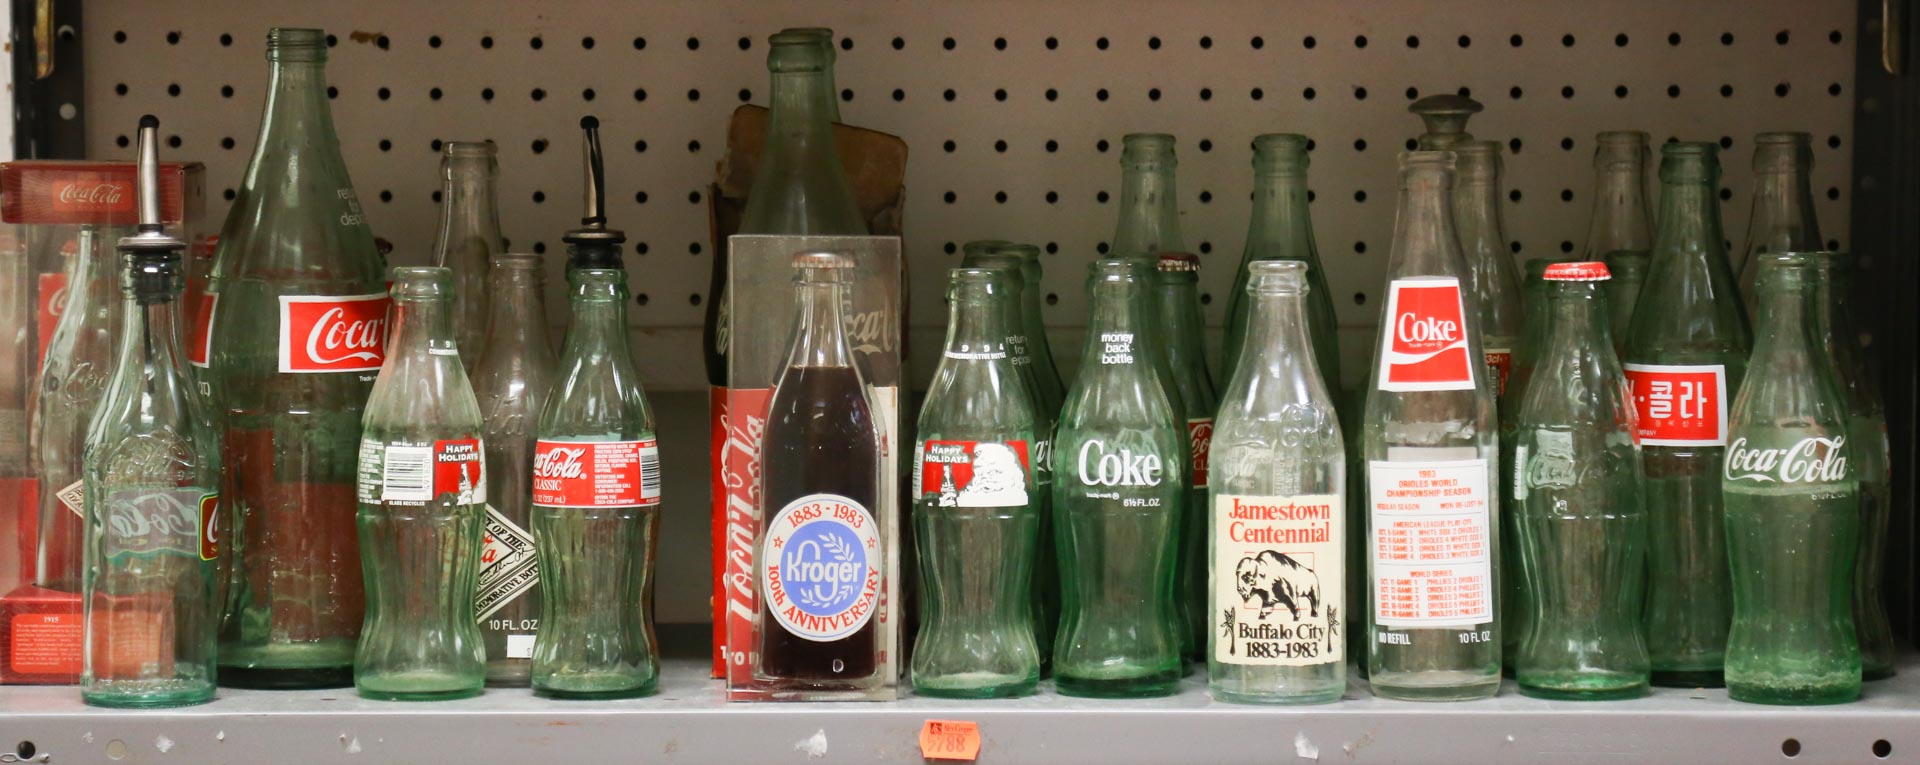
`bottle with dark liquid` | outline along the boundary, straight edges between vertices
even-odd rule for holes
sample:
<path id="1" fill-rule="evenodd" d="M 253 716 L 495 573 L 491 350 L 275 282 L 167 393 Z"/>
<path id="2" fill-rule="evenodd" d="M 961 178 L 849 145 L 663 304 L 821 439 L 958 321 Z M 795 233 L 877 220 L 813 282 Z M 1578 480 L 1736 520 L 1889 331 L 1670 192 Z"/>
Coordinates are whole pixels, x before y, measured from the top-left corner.
<path id="1" fill-rule="evenodd" d="M 859 690 L 883 684 L 876 615 L 886 578 L 884 541 L 876 514 L 882 472 L 880 427 L 843 327 L 842 306 L 853 262 L 834 253 L 806 253 L 795 256 L 795 324 L 785 369 L 777 378 L 761 447 L 764 525 L 757 543 L 756 582 L 761 608 L 755 678 L 781 690 Z"/>

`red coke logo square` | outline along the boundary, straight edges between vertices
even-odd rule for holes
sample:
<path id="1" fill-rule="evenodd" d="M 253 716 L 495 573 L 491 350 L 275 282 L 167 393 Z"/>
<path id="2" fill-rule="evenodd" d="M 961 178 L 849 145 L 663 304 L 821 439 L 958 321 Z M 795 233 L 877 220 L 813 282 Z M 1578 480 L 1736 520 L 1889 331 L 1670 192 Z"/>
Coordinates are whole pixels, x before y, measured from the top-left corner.
<path id="1" fill-rule="evenodd" d="M 1463 300 L 1458 279 L 1451 276 L 1393 280 L 1389 286 L 1385 343 L 1378 384 L 1380 389 L 1390 391 L 1464 390 L 1474 388 L 1474 360 L 1470 358 Z"/>
<path id="2" fill-rule="evenodd" d="M 377 371 L 383 364 L 389 298 L 385 293 L 355 296 L 280 296 L 281 326 L 278 370 L 283 373 L 315 373 Z"/>

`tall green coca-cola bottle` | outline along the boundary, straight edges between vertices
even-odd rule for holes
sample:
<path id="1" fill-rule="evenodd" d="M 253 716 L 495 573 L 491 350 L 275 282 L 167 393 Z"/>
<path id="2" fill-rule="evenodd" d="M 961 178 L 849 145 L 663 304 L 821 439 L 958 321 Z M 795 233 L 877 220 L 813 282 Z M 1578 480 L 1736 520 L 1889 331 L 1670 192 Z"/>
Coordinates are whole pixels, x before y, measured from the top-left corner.
<path id="1" fill-rule="evenodd" d="M 1586 240 L 1580 260 L 1597 261 L 1619 252 L 1647 253 L 1651 250 L 1653 231 L 1646 192 L 1648 162 L 1650 155 L 1647 133 L 1639 131 L 1607 131 L 1596 134 L 1593 164 L 1595 188 Z M 1608 289 L 1617 288 L 1621 274 L 1608 263 L 1612 278 L 1608 283 Z"/>
<path id="2" fill-rule="evenodd" d="M 1220 380 L 1231 379 L 1243 349 L 1252 302 L 1246 289 L 1251 263 L 1272 260 L 1296 260 L 1307 264 L 1307 320 L 1316 367 L 1332 392 L 1339 393 L 1341 382 L 1337 318 L 1315 241 L 1309 206 L 1307 136 L 1295 134 L 1265 134 L 1254 138 L 1254 194 L 1245 247 L 1228 301 L 1226 336 Z"/>
<path id="3" fill-rule="evenodd" d="M 364 606 L 355 489 L 363 406 L 385 357 L 389 299 L 384 286 L 386 270 L 352 187 L 332 124 L 326 76 L 327 36 L 322 30 L 275 28 L 268 33 L 269 90 L 256 148 L 220 235 L 207 295 L 212 307 L 210 388 L 220 408 L 223 432 L 223 497 L 228 504 L 229 580 L 218 655 L 221 683 L 240 687 L 302 688 L 350 685 Z"/>
<path id="4" fill-rule="evenodd" d="M 1606 253 L 1604 260 L 1611 275 L 1604 288 L 1609 305 L 1608 311 L 1612 334 L 1617 353 L 1624 354 L 1626 340 L 1651 261 L 1651 252 L 1621 251 Z"/>
<path id="5" fill-rule="evenodd" d="M 1159 253 L 1157 263 L 1157 297 L 1159 321 L 1166 343 L 1169 368 L 1183 408 L 1180 416 L 1187 438 L 1189 483 L 1180 533 L 1179 569 L 1175 597 L 1183 624 L 1184 653 L 1190 661 L 1204 664 L 1210 622 L 1207 593 L 1207 528 L 1208 464 L 1214 417 L 1218 404 L 1216 390 L 1206 364 L 1198 284 L 1199 258 L 1191 253 Z"/>
<path id="6" fill-rule="evenodd" d="M 1152 265 L 1158 253 L 1185 251 L 1178 209 L 1178 194 L 1175 182 L 1177 163 L 1174 150 L 1175 137 L 1167 134 L 1128 134 L 1123 137 L 1121 158 L 1122 178 L 1118 219 L 1114 236 L 1105 257 L 1137 260 Z"/>
<path id="7" fill-rule="evenodd" d="M 1720 686 L 1732 606 L 1720 474 L 1726 450 L 1728 405 L 1746 372 L 1751 337 L 1726 254 L 1717 194 L 1720 173 L 1714 144 L 1680 142 L 1663 145 L 1661 206 L 1652 262 L 1626 343 L 1625 369 L 1637 415 L 1637 437 L 1642 447 L 1646 506 L 1649 523 L 1647 630 L 1655 685 Z"/>
<path id="8" fill-rule="evenodd" d="M 1739 286 L 1748 314 L 1754 314 L 1758 306 L 1757 277 L 1761 254 L 1773 252 L 1810 252 L 1825 249 L 1815 212 L 1810 178 L 1813 167 L 1811 136 L 1804 132 L 1765 132 L 1756 135 L 1752 166 L 1755 184 L 1745 239 L 1732 265 L 1739 276 Z"/>

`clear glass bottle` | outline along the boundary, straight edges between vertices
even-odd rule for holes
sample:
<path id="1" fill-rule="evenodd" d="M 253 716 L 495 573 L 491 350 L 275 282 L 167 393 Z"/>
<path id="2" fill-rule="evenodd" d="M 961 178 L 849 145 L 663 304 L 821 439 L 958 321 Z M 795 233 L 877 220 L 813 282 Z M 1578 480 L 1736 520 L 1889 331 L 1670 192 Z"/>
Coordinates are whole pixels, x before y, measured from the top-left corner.
<path id="1" fill-rule="evenodd" d="M 486 652 L 475 615 L 474 602 L 487 486 L 480 410 L 453 340 L 452 272 L 442 267 L 398 267 L 392 270 L 393 328 L 391 347 L 369 399 L 359 455 L 358 518 L 367 605 L 354 665 L 354 682 L 361 696 L 381 700 L 441 700 L 478 696 L 484 683 Z"/>
<path id="2" fill-rule="evenodd" d="M 389 302 L 386 269 L 352 187 L 333 127 L 325 70 L 328 48 L 323 30 L 278 28 L 268 32 L 269 89 L 256 148 L 221 232 L 207 299 L 216 301 L 211 330 L 210 388 L 221 409 L 216 425 L 223 428 L 223 499 L 229 510 L 230 573 L 218 655 L 222 684 L 253 688 L 334 688 L 350 684 L 364 605 L 359 535 L 354 528 L 356 469 L 364 406 L 385 354 Z"/>
<path id="3" fill-rule="evenodd" d="M 1204 534 L 1209 557 L 1207 607 L 1209 688 L 1217 700 L 1257 703 L 1318 703 L 1339 700 L 1346 688 L 1345 632 L 1353 627 L 1344 592 L 1346 452 L 1331 394 L 1319 371 L 1311 334 L 1310 263 L 1290 259 L 1257 261 L 1248 265 L 1247 291 L 1252 296 L 1242 358 L 1226 385 L 1214 427 L 1214 450 L 1208 466 L 1210 502 Z"/>
<path id="4" fill-rule="evenodd" d="M 1190 479 L 1180 532 L 1176 601 L 1183 624 L 1183 655 L 1195 663 L 1205 663 L 1211 621 L 1208 600 L 1208 463 L 1218 401 L 1214 382 L 1209 373 L 1204 354 L 1204 318 L 1201 313 L 1198 290 L 1199 257 L 1188 253 L 1159 253 L 1157 265 L 1157 301 L 1161 329 L 1167 342 L 1168 362 L 1183 409 L 1181 416 L 1189 445 L 1187 465 Z"/>
<path id="5" fill-rule="evenodd" d="M 1514 476 L 1517 440 L 1522 398 L 1544 348 L 1551 318 L 1545 272 L 1555 261 L 1544 258 L 1533 258 L 1526 261 L 1523 294 L 1522 336 L 1515 349 L 1505 395 L 1497 402 L 1500 451 L 1500 476 Z M 1503 666 L 1510 674 L 1521 642 L 1529 627 L 1532 615 L 1520 569 L 1517 535 L 1507 534 L 1500 539 L 1501 553 Z M 1501 529 L 1512 528 L 1517 507 L 1513 480 L 1504 480 L 1499 483 Z"/>
<path id="6" fill-rule="evenodd" d="M 1477 318 L 1483 352 L 1496 398 L 1503 395 L 1510 375 L 1514 348 L 1519 340 L 1521 313 L 1520 281 L 1501 222 L 1502 177 L 1501 144 L 1493 141 L 1460 141 L 1451 147 L 1456 159 L 1456 182 L 1453 192 L 1456 230 L 1468 269 L 1468 288 Z"/>
<path id="7" fill-rule="evenodd" d="M 553 384 L 557 361 L 548 333 L 544 295 L 543 256 L 524 253 L 494 254 L 488 281 L 493 292 L 486 342 L 475 363 L 472 378 L 483 421 L 488 501 L 474 604 L 487 651 L 487 683 L 494 685 L 523 686 L 529 684 L 531 659 L 542 610 L 541 569 L 532 534 L 531 496 L 537 425 Z"/>
<path id="8" fill-rule="evenodd" d="M 1878 384 L 1878 370 L 1859 345 L 1860 331 L 1850 304 L 1854 256 L 1840 252 L 1809 252 L 1815 288 L 1811 310 L 1815 339 L 1829 357 L 1848 412 L 1848 452 L 1859 486 L 1860 509 L 1859 538 L 1854 592 L 1855 618 L 1865 681 L 1894 676 L 1898 651 L 1891 629 L 1883 590 L 1892 517 L 1891 463 L 1887 433 L 1886 408 Z"/>
<path id="9" fill-rule="evenodd" d="M 1679 142 L 1663 145 L 1661 211 L 1650 267 L 1626 342 L 1625 371 L 1634 399 L 1645 480 L 1643 485 L 1649 526 L 1647 628 L 1655 686 L 1720 687 L 1732 606 L 1720 475 L 1727 444 L 1726 410 L 1747 369 L 1751 335 L 1737 296 L 1719 219 L 1717 145 Z"/>
<path id="10" fill-rule="evenodd" d="M 1295 134 L 1264 134 L 1254 138 L 1254 194 L 1245 247 L 1228 301 L 1226 335 L 1220 379 L 1231 379 L 1244 344 L 1251 302 L 1247 288 L 1251 264 L 1271 260 L 1293 260 L 1306 263 L 1308 325 L 1316 365 L 1331 391 L 1339 391 L 1341 382 L 1337 319 L 1314 237 L 1309 205 L 1307 136 Z"/>
<path id="11" fill-rule="evenodd" d="M 1611 262 L 1616 252 L 1648 253 L 1651 249 L 1653 234 L 1646 192 L 1649 154 L 1648 134 L 1640 131 L 1607 131 L 1596 134 L 1594 160 L 1595 189 L 1586 241 L 1579 260 L 1596 261 L 1606 258 L 1613 277 L 1607 285 L 1610 290 L 1619 286 L 1622 275 Z M 1621 326 L 1618 311 L 1612 310 L 1615 326 Z"/>
<path id="12" fill-rule="evenodd" d="M 496 189 L 498 172 L 497 149 L 493 141 L 451 141 L 444 143 L 440 171 L 442 183 L 441 219 L 433 251 L 433 265 L 449 268 L 454 274 L 455 331 L 457 343 L 469 353 L 462 361 L 472 371 L 486 337 L 493 294 L 489 282 L 492 257 L 505 249 L 500 231 Z"/>
<path id="13" fill-rule="evenodd" d="M 835 141 L 832 125 L 837 119 L 837 94 L 833 89 L 834 52 L 829 37 L 805 30 L 787 30 L 769 37 L 768 69 L 771 81 L 770 112 L 765 141 L 738 231 L 743 234 L 823 235 L 867 235 L 868 226 L 857 205 Z"/>
<path id="14" fill-rule="evenodd" d="M 1651 262 L 1651 253 L 1647 251 L 1632 251 L 1618 250 L 1605 254 L 1604 261 L 1611 275 L 1604 288 L 1609 306 L 1610 333 L 1616 346 L 1616 354 L 1624 355 L 1627 336 Z"/>
<path id="15" fill-rule="evenodd" d="M 1065 397 L 1065 384 L 1058 370 L 1048 337 L 1042 307 L 1044 293 L 1041 248 L 1030 244 L 1013 244 L 1004 250 L 1018 255 L 1021 260 L 1021 272 L 1024 282 L 1020 297 L 1021 318 L 1030 358 L 1033 362 L 1034 373 L 1041 390 L 1041 401 L 1049 418 L 1056 418 Z"/>
<path id="16" fill-rule="evenodd" d="M 1521 693 L 1549 699 L 1602 700 L 1640 697 L 1648 694 L 1650 667 L 1642 619 L 1647 525 L 1640 497 L 1641 465 L 1634 434 L 1634 414 L 1621 367 L 1613 351 L 1601 284 L 1609 277 L 1603 263 L 1589 261 L 1556 263 L 1544 273 L 1550 295 L 1550 328 L 1543 338 L 1539 363 L 1522 394 L 1510 480 L 1515 502 L 1507 532 L 1515 538 L 1530 617 L 1514 663 Z"/>
<path id="17" fill-rule="evenodd" d="M 65 299 L 42 360 L 34 413 L 30 428 L 34 472 L 38 481 L 38 538 L 35 544 L 34 583 L 43 588 L 68 593 L 80 593 L 83 576 L 84 525 L 83 454 L 89 427 L 106 394 L 116 358 L 115 341 L 122 333 L 123 320 L 114 286 L 118 280 L 112 257 L 101 252 L 102 238 L 94 226 L 81 226 L 67 265 Z"/>
<path id="18" fill-rule="evenodd" d="M 208 702 L 215 694 L 215 631 L 219 612 L 216 520 L 218 508 L 218 448 L 205 405 L 190 377 L 182 340 L 184 323 L 179 301 L 183 288 L 182 241 L 162 232 L 158 186 L 157 119 L 149 115 L 140 122 L 137 196 L 140 213 L 139 234 L 122 239 L 118 249 L 128 268 L 123 285 L 122 330 L 112 374 L 85 447 L 86 563 L 83 591 L 85 633 L 80 695 L 87 704 L 110 707 L 169 707 Z"/>
<path id="19" fill-rule="evenodd" d="M 1810 135 L 1804 132 L 1764 132 L 1756 135 L 1752 165 L 1755 185 L 1744 243 L 1732 265 L 1739 278 L 1739 287 L 1748 315 L 1755 314 L 1759 302 L 1756 281 L 1761 254 L 1773 252 L 1810 252 L 1824 249 L 1811 190 L 1813 159 Z"/>
<path id="20" fill-rule="evenodd" d="M 1854 620 L 1855 559 L 1860 525 L 1857 467 L 1853 462 L 1848 409 L 1828 354 L 1822 351 L 1814 310 L 1815 277 L 1809 256 L 1801 253 L 1762 253 L 1758 286 L 1762 319 L 1748 376 L 1733 403 L 1724 478 L 1728 548 L 1733 580 L 1733 616 L 1726 649 L 1725 678 L 1731 699 L 1755 703 L 1793 705 L 1844 703 L 1859 698 L 1863 669 Z"/>
<path id="21" fill-rule="evenodd" d="M 1031 468 L 1037 425 L 1030 375 L 1017 371 L 1008 339 L 1017 330 L 1006 322 L 1019 315 L 1006 286 L 1018 283 L 1018 270 L 966 268 L 951 271 L 949 294 L 951 304 L 946 347 L 918 418 L 916 459 L 912 483 L 914 527 L 921 570 L 920 630 L 912 653 L 911 678 L 920 695 L 962 698 L 993 698 L 1030 695 L 1038 688 L 1039 657 L 1034 635 L 1033 572 L 1039 537 L 1039 487 Z"/>
<path id="22" fill-rule="evenodd" d="M 842 121 L 839 110 L 840 92 L 835 83 L 834 70 L 837 60 L 837 52 L 833 46 L 834 32 L 830 27 L 790 27 L 780 30 L 781 35 L 803 35 L 814 39 L 816 44 L 823 48 L 826 56 L 825 81 L 817 92 L 824 98 L 820 108 L 826 113 L 829 122 L 838 123 Z"/>
<path id="23" fill-rule="evenodd" d="M 1092 307 L 1081 367 L 1063 409 L 1054 444 L 1054 516 L 1062 589 L 1062 618 L 1055 644 L 1054 674 L 1060 693 L 1073 696 L 1138 697 L 1175 694 L 1183 673 L 1178 616 L 1174 593 L 1179 530 L 1185 487 L 1180 474 L 1187 445 L 1154 349 L 1143 344 L 1150 321 L 1151 273 L 1142 261 L 1108 259 L 1091 263 L 1089 285 Z"/>
<path id="24" fill-rule="evenodd" d="M 1367 475 L 1370 590 L 1369 676 L 1375 695 L 1412 700 L 1457 700 L 1494 696 L 1500 685 L 1498 514 L 1493 490 L 1498 453 L 1494 399 L 1467 280 L 1470 275 L 1455 234 L 1452 204 L 1453 154 L 1441 151 L 1415 151 L 1402 154 L 1395 232 L 1378 347 L 1370 380 L 1362 436 Z"/>
<path id="25" fill-rule="evenodd" d="M 1185 250 L 1178 210 L 1178 196 L 1175 180 L 1177 165 L 1174 151 L 1175 137 L 1167 134 L 1128 134 L 1123 137 L 1121 158 L 1122 176 L 1118 221 L 1112 243 L 1105 257 L 1138 260 L 1151 266 L 1159 252 L 1179 252 Z"/>

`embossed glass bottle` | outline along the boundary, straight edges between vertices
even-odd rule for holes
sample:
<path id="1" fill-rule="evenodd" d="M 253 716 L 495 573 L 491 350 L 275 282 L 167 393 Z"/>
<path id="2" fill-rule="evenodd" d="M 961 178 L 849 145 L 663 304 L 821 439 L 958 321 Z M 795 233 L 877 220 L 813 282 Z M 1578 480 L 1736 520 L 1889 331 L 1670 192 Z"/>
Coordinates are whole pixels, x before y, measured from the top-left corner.
<path id="1" fill-rule="evenodd" d="M 1309 205 L 1307 136 L 1295 134 L 1265 134 L 1254 138 L 1254 194 L 1245 247 L 1228 301 L 1226 336 L 1220 379 L 1231 379 L 1243 348 L 1251 302 L 1247 288 L 1251 263 L 1272 260 L 1294 260 L 1306 263 L 1308 330 L 1313 342 L 1316 366 L 1331 391 L 1339 391 L 1341 383 L 1337 319 L 1314 237 Z"/>
<path id="2" fill-rule="evenodd" d="M 1209 561 L 1207 590 L 1209 690 L 1225 701 L 1267 703 L 1317 703 L 1338 700 L 1346 688 L 1345 634 L 1352 616 L 1344 596 L 1346 458 L 1332 395 L 1319 372 L 1310 330 L 1309 263 L 1293 260 L 1264 260 L 1249 264 L 1247 290 L 1252 297 L 1241 359 L 1225 387 L 1214 425 L 1205 534 Z"/>
<path id="3" fill-rule="evenodd" d="M 1547 268 L 1556 261 L 1535 257 L 1526 262 L 1522 300 L 1524 313 L 1521 338 L 1515 349 L 1506 395 L 1498 402 L 1497 417 L 1500 429 L 1500 476 L 1513 476 L 1522 397 L 1542 353 L 1550 323 L 1548 288 L 1544 276 Z M 1502 565 L 1502 617 L 1503 668 L 1511 673 L 1520 643 L 1530 625 L 1532 607 L 1528 604 L 1525 583 L 1520 574 L 1516 535 L 1508 534 L 1501 537 Z M 1513 480 L 1503 480 L 1499 482 L 1501 528 L 1511 528 L 1517 507 Z"/>
<path id="4" fill-rule="evenodd" d="M 1179 252 L 1185 250 L 1177 206 L 1175 137 L 1167 134 L 1128 134 L 1123 137 L 1121 159 L 1122 177 L 1118 219 L 1114 236 L 1106 257 L 1137 260 L 1152 265 L 1159 252 Z"/>
<path id="5" fill-rule="evenodd" d="M 1183 655 L 1192 662 L 1205 663 L 1210 621 L 1207 591 L 1207 464 L 1218 401 L 1214 384 L 1206 364 L 1203 339 L 1204 319 L 1201 313 L 1198 290 L 1198 257 L 1188 253 L 1159 253 L 1157 265 L 1156 303 L 1162 335 L 1166 342 L 1168 364 L 1184 410 L 1179 413 L 1188 441 L 1187 473 L 1190 478 L 1181 526 L 1175 601 L 1183 624 Z"/>
<path id="6" fill-rule="evenodd" d="M 477 363 L 488 328 L 494 294 L 490 282 L 491 258 L 504 250 L 500 232 L 496 188 L 498 171 L 497 150 L 493 141 L 446 141 L 440 167 L 442 184 L 441 218 L 433 252 L 433 264 L 451 269 L 454 275 L 454 302 L 456 342 L 467 351 L 462 363 L 472 370 Z"/>
<path id="7" fill-rule="evenodd" d="M 1594 160 L 1595 190 L 1586 240 L 1580 259 L 1586 261 L 1606 259 L 1613 276 L 1607 287 L 1611 288 L 1618 286 L 1621 275 L 1611 262 L 1614 252 L 1648 253 L 1651 249 L 1653 234 L 1646 191 L 1649 157 L 1648 134 L 1638 131 L 1607 131 L 1596 134 Z M 1618 326 L 1618 312 L 1610 310 Z"/>
<path id="8" fill-rule="evenodd" d="M 1453 193 L 1457 233 L 1468 270 L 1469 289 L 1476 310 L 1482 347 L 1496 399 L 1503 395 L 1510 375 L 1513 351 L 1521 333 L 1521 284 L 1501 222 L 1502 144 L 1492 141 L 1463 141 L 1450 147 L 1456 156 L 1456 183 Z"/>
<path id="9" fill-rule="evenodd" d="M 1810 135 L 1803 132 L 1764 132 L 1756 135 L 1752 166 L 1755 184 L 1745 239 L 1732 265 L 1739 278 L 1739 288 L 1750 317 L 1757 309 L 1759 301 L 1756 283 L 1761 254 L 1775 252 L 1810 252 L 1825 249 L 1815 212 L 1810 179 L 1814 163 Z"/>
<path id="10" fill-rule="evenodd" d="M 1626 340 L 1651 261 L 1650 252 L 1614 251 L 1605 255 L 1604 261 L 1611 275 L 1604 288 L 1609 306 L 1610 332 L 1618 354 L 1624 354 Z"/>
<path id="11" fill-rule="evenodd" d="M 84 498 L 82 457 L 89 427 L 105 395 L 116 358 L 115 343 L 123 323 L 114 287 L 119 280 L 111 256 L 104 254 L 101 233 L 92 226 L 81 226 L 66 268 L 66 291 L 61 313 L 42 359 L 30 439 L 38 485 L 38 536 L 35 547 L 35 585 L 60 592 L 79 592 L 83 575 Z"/>

